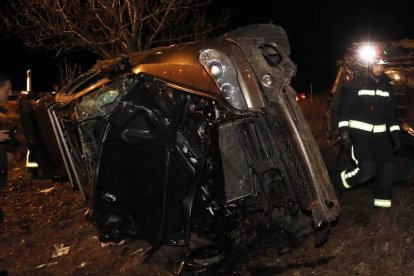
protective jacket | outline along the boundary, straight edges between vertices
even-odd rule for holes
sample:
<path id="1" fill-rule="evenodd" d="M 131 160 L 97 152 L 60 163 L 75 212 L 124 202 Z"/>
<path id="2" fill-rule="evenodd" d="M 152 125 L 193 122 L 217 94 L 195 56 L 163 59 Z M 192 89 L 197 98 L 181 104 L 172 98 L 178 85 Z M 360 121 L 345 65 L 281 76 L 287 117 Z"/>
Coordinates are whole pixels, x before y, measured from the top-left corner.
<path id="1" fill-rule="evenodd" d="M 338 129 L 340 133 L 350 137 L 352 146 L 351 151 L 352 158 L 355 163 L 355 167 L 342 171 L 340 175 L 340 180 L 343 187 L 348 189 L 367 181 L 375 176 L 374 205 L 380 207 L 391 207 L 391 186 L 393 179 L 393 140 L 397 141 L 400 129 L 395 113 L 395 108 L 392 99 L 392 87 L 389 79 L 384 73 L 381 77 L 376 78 L 369 74 L 364 74 L 352 81 L 349 86 L 344 89 L 342 93 L 341 106 L 339 117 Z"/>

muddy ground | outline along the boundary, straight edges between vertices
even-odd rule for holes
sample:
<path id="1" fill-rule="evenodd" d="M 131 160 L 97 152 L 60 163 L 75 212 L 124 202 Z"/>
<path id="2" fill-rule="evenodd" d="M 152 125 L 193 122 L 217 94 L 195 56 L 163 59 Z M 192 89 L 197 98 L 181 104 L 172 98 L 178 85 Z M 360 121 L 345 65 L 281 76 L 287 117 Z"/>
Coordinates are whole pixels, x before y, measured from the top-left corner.
<path id="1" fill-rule="evenodd" d="M 8 185 L 0 191 L 0 203 L 5 214 L 4 221 L 0 226 L 0 271 L 0 275 L 62 275 L 172 275 L 172 265 L 177 257 L 185 253 L 185 248 L 162 246 L 150 260 L 142 264 L 143 254 L 150 246 L 144 241 L 136 240 L 119 244 L 101 243 L 98 238 L 98 233 L 92 222 L 87 219 L 87 206 L 68 182 L 54 182 L 49 180 L 32 178 L 23 165 L 24 155 L 18 153 L 16 162 L 11 166 Z M 220 274 L 244 275 L 414 275 L 414 179 L 409 160 L 403 158 L 398 161 L 398 178 L 394 185 L 393 205 L 391 209 L 380 211 L 372 208 L 372 191 L 369 185 L 348 192 L 340 199 L 341 211 L 339 219 L 333 227 L 328 242 L 316 248 L 312 236 L 302 241 L 290 244 L 290 250 L 280 255 L 280 237 L 266 233 L 259 233 L 259 239 L 245 252 L 233 252 Z M 323 119 L 323 109 L 326 97 L 315 97 L 301 103 L 329 169 L 335 165 L 337 150 L 325 134 Z M 196 246 L 199 241 L 194 237 L 191 246 Z M 205 272 L 198 275 L 218 275 Z"/>

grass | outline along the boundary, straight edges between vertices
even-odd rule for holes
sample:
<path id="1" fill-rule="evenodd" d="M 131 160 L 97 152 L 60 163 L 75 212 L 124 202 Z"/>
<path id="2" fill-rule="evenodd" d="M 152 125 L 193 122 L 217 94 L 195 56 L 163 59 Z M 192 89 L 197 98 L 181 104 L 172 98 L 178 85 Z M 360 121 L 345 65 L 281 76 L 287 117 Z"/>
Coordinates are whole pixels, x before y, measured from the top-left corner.
<path id="1" fill-rule="evenodd" d="M 346 192 L 340 200 L 341 209 L 338 223 L 332 230 L 330 238 L 319 254 L 326 256 L 335 256 L 335 260 L 329 265 L 320 269 L 320 275 L 331 275 L 336 268 L 335 275 L 414 275 L 414 262 L 412 256 L 414 256 L 414 196 L 413 161 L 406 159 L 397 159 L 398 182 L 394 182 L 392 208 L 376 210 L 372 205 L 373 192 L 369 185 L 362 186 Z M 333 144 L 333 139 L 327 135 L 325 117 L 328 95 L 324 94 L 316 94 L 312 100 L 307 99 L 299 103 L 312 131 L 328 169 L 335 167 L 336 157 L 338 150 Z M 307 253 L 311 256 L 316 253 L 310 248 Z M 403 174 L 402 169 L 408 170 L 409 173 Z"/>

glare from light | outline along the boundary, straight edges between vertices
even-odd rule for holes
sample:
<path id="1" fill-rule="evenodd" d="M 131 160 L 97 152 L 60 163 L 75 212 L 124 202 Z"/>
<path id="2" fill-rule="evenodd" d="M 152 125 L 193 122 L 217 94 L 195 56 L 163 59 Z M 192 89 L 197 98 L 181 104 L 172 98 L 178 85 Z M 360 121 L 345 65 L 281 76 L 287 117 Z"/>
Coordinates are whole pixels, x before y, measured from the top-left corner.
<path id="1" fill-rule="evenodd" d="M 365 62 L 369 63 L 373 62 L 376 57 L 377 54 L 375 48 L 371 45 L 364 45 L 358 50 L 359 58 Z"/>

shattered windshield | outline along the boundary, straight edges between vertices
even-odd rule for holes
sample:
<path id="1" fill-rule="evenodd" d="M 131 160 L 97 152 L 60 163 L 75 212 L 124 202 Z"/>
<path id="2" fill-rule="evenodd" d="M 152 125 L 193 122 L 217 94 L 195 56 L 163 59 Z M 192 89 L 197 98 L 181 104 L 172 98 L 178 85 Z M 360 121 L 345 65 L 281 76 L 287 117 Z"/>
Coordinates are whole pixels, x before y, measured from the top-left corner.
<path id="1" fill-rule="evenodd" d="M 84 96 L 79 104 L 75 108 L 77 119 L 79 124 L 78 128 L 83 156 L 86 162 L 89 171 L 93 172 L 95 168 L 99 142 L 108 116 L 113 110 L 123 96 L 129 91 L 136 81 L 134 76 L 128 75 L 128 76 L 109 83 L 100 87 Z"/>

